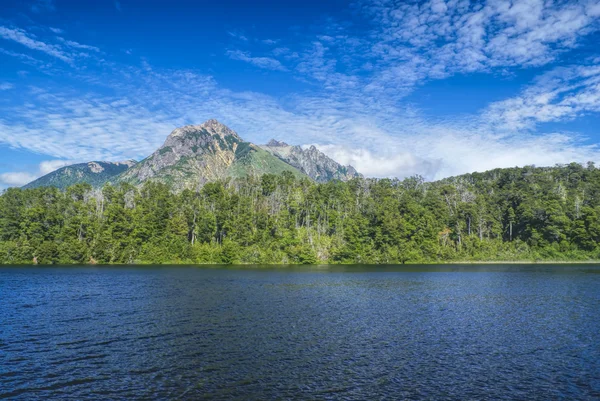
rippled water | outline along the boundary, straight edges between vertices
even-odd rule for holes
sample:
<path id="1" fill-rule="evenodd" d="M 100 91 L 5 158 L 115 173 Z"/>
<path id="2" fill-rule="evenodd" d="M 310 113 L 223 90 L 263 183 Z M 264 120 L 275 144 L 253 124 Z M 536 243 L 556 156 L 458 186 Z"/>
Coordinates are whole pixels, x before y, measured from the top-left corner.
<path id="1" fill-rule="evenodd" d="M 134 268 L 0 268 L 0 398 L 35 399 L 380 399 L 600 399 L 600 268 L 588 266 L 516 266 L 472 267 L 413 267 L 409 269 L 364 268 L 326 269 L 213 269 L 188 267 Z"/>

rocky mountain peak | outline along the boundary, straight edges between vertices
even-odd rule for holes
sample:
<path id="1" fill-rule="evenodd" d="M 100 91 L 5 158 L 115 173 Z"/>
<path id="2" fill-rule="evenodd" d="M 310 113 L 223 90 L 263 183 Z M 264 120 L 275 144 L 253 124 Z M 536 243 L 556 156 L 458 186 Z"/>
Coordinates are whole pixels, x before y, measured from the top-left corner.
<path id="1" fill-rule="evenodd" d="M 131 167 L 137 163 L 137 161 L 133 159 L 129 159 L 129 160 L 115 162 L 116 165 L 125 165 L 129 167 Z"/>
<path id="2" fill-rule="evenodd" d="M 222 139 L 229 136 L 232 136 L 237 139 L 241 140 L 237 133 L 215 119 L 211 119 L 199 125 L 188 125 L 174 129 L 168 138 L 181 138 L 189 136 L 195 136 L 205 134 L 212 136 L 218 136 Z"/>
<path id="3" fill-rule="evenodd" d="M 288 171 L 299 177 L 307 177 L 302 171 L 261 148 L 249 142 L 245 142 L 238 134 L 217 120 L 211 119 L 199 125 L 190 125 L 175 129 L 169 136 L 163 145 L 152 154 L 119 177 L 121 181 L 139 185 L 145 181 L 152 180 L 170 184 L 174 190 L 195 189 L 207 182 L 213 181 L 227 177 L 241 177 L 250 175 L 277 174 L 284 171 Z"/>
<path id="4" fill-rule="evenodd" d="M 313 179 L 320 182 L 325 182 L 334 179 L 345 181 L 362 176 L 351 166 L 343 166 L 326 155 L 322 152 L 314 145 L 304 148 L 300 146 L 291 146 L 284 142 L 271 139 L 263 148 L 287 163 L 301 171 Z"/>
<path id="5" fill-rule="evenodd" d="M 241 140 L 237 133 L 215 119 L 210 119 L 199 126 L 207 130 L 210 134 L 215 135 L 215 134 L 220 136 L 223 138 L 227 136 L 233 136 Z"/>
<path id="6" fill-rule="evenodd" d="M 100 164 L 96 162 L 89 162 L 88 165 L 88 167 L 92 173 L 100 173 L 104 171 L 104 167 Z"/>
<path id="7" fill-rule="evenodd" d="M 271 139 L 266 145 L 266 146 L 271 147 L 287 147 L 289 146 L 286 142 L 280 141 L 273 139 Z"/>

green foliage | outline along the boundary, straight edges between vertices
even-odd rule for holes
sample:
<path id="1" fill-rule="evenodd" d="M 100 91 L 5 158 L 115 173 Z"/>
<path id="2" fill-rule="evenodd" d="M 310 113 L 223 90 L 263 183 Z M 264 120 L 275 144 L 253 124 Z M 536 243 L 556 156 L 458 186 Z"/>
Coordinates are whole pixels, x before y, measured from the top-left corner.
<path id="1" fill-rule="evenodd" d="M 241 142 L 237 147 L 235 153 L 235 157 L 239 159 L 240 159 L 248 155 L 253 149 L 250 142 Z"/>
<path id="2" fill-rule="evenodd" d="M 6 190 L 0 197 L 0 264 L 161 263 L 248 263 L 307 264 L 330 263 L 419 263 L 457 261 L 486 261 L 547 260 L 574 261 L 599 259 L 600 252 L 600 171 L 592 165 L 585 168 L 577 164 L 549 168 L 523 167 L 469 174 L 427 184 L 420 176 L 397 180 L 355 179 L 349 182 L 316 183 L 298 176 L 289 170 L 257 177 L 249 176 L 208 183 L 197 191 L 172 192 L 168 185 L 148 181 L 140 189 L 124 183 L 97 189 L 88 184 L 78 184 L 61 191 L 52 187 Z M 261 152 L 249 152 L 259 157 L 248 162 L 260 163 Z"/>
<path id="3" fill-rule="evenodd" d="M 248 142 L 240 142 L 236 150 L 235 157 L 235 162 L 227 173 L 234 178 L 241 178 L 249 175 L 278 174 L 285 172 L 291 172 L 296 178 L 307 177 L 304 173 L 263 149 L 256 146 Z"/>
<path id="4" fill-rule="evenodd" d="M 165 147 L 160 148 L 159 153 L 161 155 L 165 154 L 165 153 L 173 151 L 172 150 L 172 148 L 168 146 L 163 146 Z"/>

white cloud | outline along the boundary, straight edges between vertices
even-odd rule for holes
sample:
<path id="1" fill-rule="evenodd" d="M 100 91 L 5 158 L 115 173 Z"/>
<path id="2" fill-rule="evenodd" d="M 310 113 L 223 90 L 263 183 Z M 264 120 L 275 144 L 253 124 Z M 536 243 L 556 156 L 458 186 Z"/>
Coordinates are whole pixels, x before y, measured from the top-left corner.
<path id="1" fill-rule="evenodd" d="M 20 59 L 23 63 L 30 65 L 34 65 L 39 66 L 42 62 L 28 55 L 20 53 L 15 52 L 1 48 L 0 49 L 0 53 L 6 55 Z"/>
<path id="2" fill-rule="evenodd" d="M 7 186 L 22 186 L 38 178 L 36 175 L 24 172 L 10 172 L 6 173 L 0 173 L 0 184 L 3 184 Z"/>
<path id="3" fill-rule="evenodd" d="M 238 50 L 230 50 L 225 53 L 228 57 L 234 60 L 238 60 L 250 63 L 260 68 L 272 70 L 287 71 L 287 70 L 281 63 L 281 62 L 273 58 L 267 57 L 252 57 L 249 52 L 245 52 Z"/>
<path id="4" fill-rule="evenodd" d="M 403 177 L 415 175 L 420 175 L 431 178 L 438 173 L 441 162 L 440 160 L 427 160 L 420 158 L 414 154 L 407 151 L 391 152 L 381 152 L 382 148 L 375 151 L 363 148 L 351 148 L 346 146 L 332 145 L 322 145 L 316 144 L 317 148 L 330 157 L 343 165 L 351 165 L 363 174 L 369 177 L 391 178 L 400 176 Z"/>
<path id="5" fill-rule="evenodd" d="M 516 97 L 493 103 L 487 108 L 485 116 L 491 123 L 497 124 L 501 127 L 514 130 L 529 128 L 534 128 L 537 123 L 569 120 L 590 112 L 600 112 L 600 65 L 560 67 L 552 70 L 537 78 L 535 82 Z"/>
<path id="6" fill-rule="evenodd" d="M 591 18 L 596 18 L 600 17 L 600 2 L 597 2 L 591 1 L 587 3 L 586 8 L 586 14 Z"/>
<path id="7" fill-rule="evenodd" d="M 248 41 L 248 38 L 244 35 L 241 33 L 234 31 L 228 31 L 227 34 L 232 37 L 232 38 L 241 40 L 242 41 Z"/>
<path id="8" fill-rule="evenodd" d="M 234 92 L 222 88 L 209 77 L 183 71 L 162 71 L 154 69 L 131 71 L 133 77 L 129 86 L 115 87 L 116 97 L 91 94 L 77 96 L 57 90 L 36 90 L 26 96 L 34 104 L 17 107 L 0 118 L 0 142 L 62 159 L 93 160 L 111 160 L 140 159 L 152 153 L 175 127 L 187 124 L 196 124 L 210 118 L 217 118 L 238 132 L 243 138 L 256 143 L 264 143 L 273 136 L 293 144 L 314 144 L 343 164 L 351 164 L 367 176 L 388 177 L 392 176 L 403 177 L 419 174 L 432 179 L 479 170 L 528 164 L 547 165 L 577 161 L 598 161 L 598 147 L 585 145 L 582 138 L 569 134 L 536 135 L 517 130 L 499 131 L 484 118 L 473 116 L 462 120 L 432 121 L 422 117 L 412 109 L 401 109 L 385 102 L 373 103 L 367 98 L 338 99 L 330 96 L 295 96 L 280 100 L 255 92 Z M 46 169 L 41 165 L 40 171 L 60 167 L 62 162 L 54 162 Z"/>
<path id="9" fill-rule="evenodd" d="M 7 40 L 11 40 L 21 44 L 31 49 L 38 50 L 68 63 L 72 62 L 72 58 L 58 47 L 55 45 L 45 43 L 34 38 L 21 29 L 12 29 L 0 26 L 0 37 L 1 37 Z"/>
<path id="10" fill-rule="evenodd" d="M 0 47 L 0 55 L 4 55 L 15 58 L 25 65 L 35 68 L 38 71 L 47 75 L 53 75 L 64 72 L 56 64 L 49 61 L 45 61 L 31 56 L 27 54 L 17 52 L 5 49 Z M 15 73 L 22 78 L 29 74 L 31 72 L 24 70 L 20 70 Z"/>
<path id="11" fill-rule="evenodd" d="M 563 1 L 557 2 L 541 0 L 490 0 L 482 2 L 432 0 L 423 2 L 412 2 L 393 0 L 363 0 L 357 4 L 361 17 L 368 18 L 370 23 L 360 24 L 366 28 L 347 30 L 340 24 L 332 24 L 328 34 L 316 35 L 312 45 L 305 49 L 297 71 L 320 82 L 326 82 L 329 88 L 338 90 L 338 84 L 356 81 L 372 96 L 386 95 L 399 99 L 412 91 L 414 87 L 429 80 L 443 79 L 459 73 L 492 72 L 499 69 L 512 68 L 539 67 L 555 61 L 565 52 L 578 46 L 582 40 L 600 29 L 599 0 Z M 357 74 L 357 67 L 368 64 L 370 74 Z"/>
<path id="12" fill-rule="evenodd" d="M 353 136 L 353 141 L 346 143 L 321 144 L 316 146 L 341 164 L 351 164 L 360 172 L 367 176 L 380 177 L 405 177 L 417 174 L 431 180 L 476 171 L 484 171 L 500 167 L 510 167 L 528 165 L 550 166 L 559 163 L 599 161 L 599 147 L 595 145 L 584 145 L 581 138 L 574 135 L 556 133 L 544 135 L 527 134 L 516 132 L 500 135 L 487 126 L 468 121 L 449 123 L 434 123 L 421 119 L 406 119 L 403 123 L 401 117 L 396 124 L 402 124 L 402 129 L 380 129 L 379 135 L 371 136 L 378 129 L 370 129 L 365 136 L 360 128 L 346 128 L 344 132 Z"/>
<path id="13" fill-rule="evenodd" d="M 76 161 L 68 160 L 50 160 L 48 161 L 44 161 L 39 164 L 39 169 L 40 175 L 45 175 L 50 173 L 60 168 L 76 163 Z"/>
<path id="14" fill-rule="evenodd" d="M 280 47 L 273 49 L 271 53 L 275 56 L 288 56 L 290 53 L 290 49 L 285 47 Z"/>
<path id="15" fill-rule="evenodd" d="M 273 137 L 297 144 L 314 144 L 340 162 L 353 165 L 365 175 L 379 177 L 421 175 L 432 179 L 478 170 L 527 164 L 550 165 L 575 161 L 598 161 L 598 147 L 586 144 L 585 139 L 571 133 L 536 134 L 533 129 L 538 122 L 572 119 L 584 113 L 599 111 L 598 73 L 594 65 L 563 67 L 542 75 L 519 95 L 485 108 L 483 113 L 439 121 L 421 117 L 418 111 L 402 105 L 398 100 L 423 82 L 459 73 L 496 71 L 508 67 L 538 66 L 552 61 L 596 28 L 592 20 L 595 12 L 594 3 L 487 2 L 480 7 L 461 1 L 419 3 L 382 1 L 365 4 L 362 9 L 377 25 L 359 39 L 346 33 L 343 26 L 333 26 L 301 48 L 292 49 L 282 46 L 270 53 L 287 62 L 285 67 L 277 58 L 253 56 L 249 51 L 228 50 L 226 56 L 266 69 L 289 72 L 312 84 L 305 91 L 276 98 L 258 92 L 229 90 L 221 86 L 211 77 L 191 71 L 157 69 L 144 60 L 140 67 L 103 60 L 109 66 L 101 77 L 81 70 L 76 78 L 92 85 L 86 92 L 49 84 L 43 89 L 35 89 L 0 110 L 0 143 L 62 159 L 93 160 L 141 159 L 155 150 L 174 127 L 217 118 L 238 132 L 244 138 L 259 144 Z M 66 38 L 57 49 L 71 56 Z M 246 36 L 230 32 L 231 36 L 243 41 Z M 39 169 L 50 169 L 61 164 L 57 162 Z M 94 91 L 94 85 L 102 85 L 101 90 Z"/>
<path id="16" fill-rule="evenodd" d="M 0 91 L 9 90 L 13 88 L 14 86 L 13 84 L 5 82 L 1 82 L 3 83 L 0 83 Z"/>
<path id="17" fill-rule="evenodd" d="M 76 161 L 68 160 L 48 160 L 40 163 L 36 172 L 12 172 L 0 173 L 0 188 L 8 186 L 22 186 L 29 183 L 42 176 L 50 173 L 62 167 L 76 163 Z"/>
<path id="18" fill-rule="evenodd" d="M 70 65 L 73 65 L 75 59 L 80 59 L 89 58 L 91 54 L 81 51 L 85 50 L 97 53 L 102 53 L 99 48 L 63 38 L 59 36 L 50 38 L 57 43 L 53 43 L 49 40 L 38 39 L 36 35 L 19 28 L 9 28 L 4 26 L 0 26 L 0 38 L 18 43 L 30 49 L 42 52 L 65 62 Z M 13 51 L 0 48 L 0 52 L 7 55 L 18 58 L 25 63 L 36 67 L 45 72 L 49 72 L 52 68 L 50 63 L 38 60 L 30 55 L 18 53 Z M 49 30 L 55 33 L 61 30 L 54 28 L 49 28 Z"/>
<path id="19" fill-rule="evenodd" d="M 100 52 L 100 49 L 97 47 L 78 43 L 78 42 L 67 40 L 61 37 L 56 38 L 67 46 L 72 48 L 86 50 L 90 50 L 96 52 Z"/>

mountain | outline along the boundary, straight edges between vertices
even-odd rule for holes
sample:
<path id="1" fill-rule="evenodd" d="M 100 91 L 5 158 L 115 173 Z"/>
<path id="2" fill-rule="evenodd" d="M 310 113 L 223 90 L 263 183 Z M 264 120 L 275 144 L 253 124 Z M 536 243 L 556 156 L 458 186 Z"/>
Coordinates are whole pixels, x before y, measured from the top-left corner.
<path id="1" fill-rule="evenodd" d="M 236 178 L 250 175 L 277 174 L 287 171 L 298 177 L 306 177 L 322 183 L 334 179 L 345 181 L 361 175 L 351 166 L 342 166 L 312 146 L 307 149 L 272 140 L 267 145 L 259 146 L 243 140 L 237 133 L 216 120 L 209 120 L 200 125 L 190 125 L 175 129 L 167 138 L 163 145 L 152 154 L 138 163 L 132 161 L 119 163 L 101 162 L 92 162 L 68 166 L 40 178 L 24 187 L 54 186 L 62 189 L 79 182 L 87 182 L 98 188 L 108 182 L 114 183 L 126 182 L 137 186 L 148 180 L 169 184 L 175 191 L 200 188 L 204 183 L 229 177 Z"/>
<path id="2" fill-rule="evenodd" d="M 313 145 L 307 149 L 303 149 L 299 146 L 291 146 L 286 143 L 272 139 L 265 145 L 261 145 L 262 148 L 303 172 L 317 182 L 325 182 L 336 179 L 336 180 L 347 181 L 353 178 L 363 177 L 351 166 L 344 166 L 338 163 L 320 151 Z"/>
<path id="3" fill-rule="evenodd" d="M 287 170 L 297 176 L 306 176 L 302 171 L 279 158 L 262 148 L 240 138 L 237 133 L 215 120 L 209 120 L 200 125 L 190 125 L 175 129 L 168 137 L 163 145 L 149 157 L 141 161 L 118 177 L 119 180 L 138 185 L 147 180 L 162 182 L 171 185 L 175 190 L 190 189 L 195 189 L 207 182 L 229 177 L 239 177 L 249 175 L 261 175 L 267 173 L 277 174 Z"/>
<path id="4" fill-rule="evenodd" d="M 76 164 L 60 168 L 27 184 L 22 188 L 33 188 L 45 186 L 53 186 L 62 189 L 78 183 L 88 183 L 94 187 L 101 187 L 107 182 L 127 170 L 137 162 L 131 160 L 128 161 L 119 162 L 92 161 L 92 162 Z"/>

